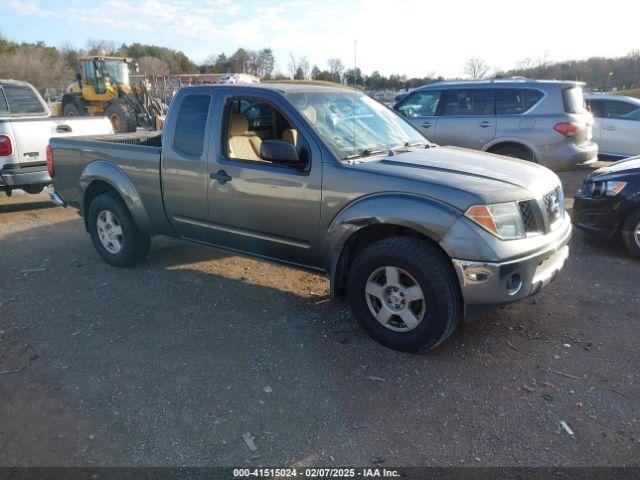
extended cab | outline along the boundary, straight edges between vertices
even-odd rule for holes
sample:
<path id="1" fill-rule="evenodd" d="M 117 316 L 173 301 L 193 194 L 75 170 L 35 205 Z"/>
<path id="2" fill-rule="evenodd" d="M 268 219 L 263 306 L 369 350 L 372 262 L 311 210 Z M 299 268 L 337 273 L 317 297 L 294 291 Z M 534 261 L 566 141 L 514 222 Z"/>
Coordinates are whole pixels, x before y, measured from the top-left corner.
<path id="1" fill-rule="evenodd" d="M 508 303 L 535 294 L 556 277 L 567 257 L 572 224 L 564 209 L 562 188 L 558 177 L 548 169 L 529 162 L 466 149 L 433 145 L 398 114 L 361 93 L 345 89 L 295 84 L 264 84 L 253 86 L 203 86 L 182 88 L 172 101 L 163 134 L 144 133 L 51 140 L 49 158 L 55 189 L 51 196 L 55 203 L 79 208 L 99 256 L 112 265 L 126 267 L 146 257 L 151 235 L 164 234 L 319 271 L 330 276 L 332 295 L 348 295 L 356 318 L 371 336 L 384 345 L 404 350 L 431 348 L 446 340 L 470 308 Z"/>
<path id="2" fill-rule="evenodd" d="M 46 148 L 51 137 L 113 133 L 109 119 L 97 117 L 77 118 L 52 117 L 47 105 L 35 88 L 26 82 L 7 80 L 0 80 L 0 189 L 11 195 L 12 190 L 19 188 L 33 194 L 41 192 L 44 187 L 52 182 L 46 168 Z"/>

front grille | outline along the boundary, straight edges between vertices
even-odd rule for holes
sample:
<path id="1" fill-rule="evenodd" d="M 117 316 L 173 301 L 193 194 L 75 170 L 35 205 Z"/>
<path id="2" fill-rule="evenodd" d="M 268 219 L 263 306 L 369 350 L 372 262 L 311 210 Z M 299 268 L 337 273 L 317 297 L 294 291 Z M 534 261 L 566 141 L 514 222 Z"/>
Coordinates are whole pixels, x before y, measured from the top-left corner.
<path id="1" fill-rule="evenodd" d="M 524 228 L 526 233 L 542 232 L 543 228 L 542 224 L 539 219 L 539 215 L 537 213 L 537 209 L 535 200 L 528 200 L 524 201 L 518 202 L 518 206 L 520 211 L 523 222 Z"/>
<path id="2" fill-rule="evenodd" d="M 553 226 L 564 217 L 564 212 L 563 197 L 561 187 L 557 187 L 557 188 L 549 192 L 543 196 L 543 203 L 546 215 L 547 215 L 549 225 Z"/>

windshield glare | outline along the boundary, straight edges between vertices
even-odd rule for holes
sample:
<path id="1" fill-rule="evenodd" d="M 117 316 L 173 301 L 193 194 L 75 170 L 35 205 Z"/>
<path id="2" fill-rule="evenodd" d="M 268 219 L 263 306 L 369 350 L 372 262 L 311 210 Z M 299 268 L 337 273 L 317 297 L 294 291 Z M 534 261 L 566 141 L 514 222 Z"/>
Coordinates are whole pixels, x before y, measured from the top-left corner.
<path id="1" fill-rule="evenodd" d="M 101 60 L 103 61 L 98 61 L 96 65 L 99 77 L 108 78 L 111 84 L 119 84 L 117 83 L 128 85 L 129 83 L 129 73 L 127 63 L 119 60 Z"/>
<path id="2" fill-rule="evenodd" d="M 341 159 L 373 151 L 417 143 L 422 144 L 428 143 L 425 138 L 404 120 L 385 106 L 365 95 L 357 92 L 321 92 L 313 93 L 305 92 L 301 93 L 288 94 L 287 97 Z"/>

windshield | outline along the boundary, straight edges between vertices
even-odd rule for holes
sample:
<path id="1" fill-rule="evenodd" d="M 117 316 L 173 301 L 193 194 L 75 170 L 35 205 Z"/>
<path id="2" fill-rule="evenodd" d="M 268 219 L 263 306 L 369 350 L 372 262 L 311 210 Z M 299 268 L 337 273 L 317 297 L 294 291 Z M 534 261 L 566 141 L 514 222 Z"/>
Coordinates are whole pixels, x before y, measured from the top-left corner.
<path id="1" fill-rule="evenodd" d="M 129 85 L 129 72 L 127 63 L 121 60 L 96 60 L 96 67 L 98 78 L 108 78 L 111 84 L 120 84 Z"/>
<path id="2" fill-rule="evenodd" d="M 309 92 L 288 94 L 287 97 L 306 118 L 334 151 L 340 159 L 377 152 L 381 150 L 413 144 L 424 145 L 428 143 L 425 138 L 397 114 L 378 102 L 367 96 L 358 92 L 348 92 Z"/>

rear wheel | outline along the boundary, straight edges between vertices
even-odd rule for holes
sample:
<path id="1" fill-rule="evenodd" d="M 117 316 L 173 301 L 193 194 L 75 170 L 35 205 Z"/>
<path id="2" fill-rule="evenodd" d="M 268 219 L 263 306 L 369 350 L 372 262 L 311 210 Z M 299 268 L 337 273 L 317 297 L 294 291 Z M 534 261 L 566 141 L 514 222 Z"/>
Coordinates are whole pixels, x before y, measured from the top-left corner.
<path id="1" fill-rule="evenodd" d="M 123 102 L 117 101 L 109 104 L 105 109 L 104 114 L 110 119 L 114 132 L 118 133 L 135 132 L 137 127 L 136 115 L 131 107 Z"/>
<path id="2" fill-rule="evenodd" d="M 449 260 L 435 247 L 419 239 L 400 237 L 392 237 L 373 243 L 360 253 L 350 268 L 348 282 L 348 294 L 355 317 L 373 339 L 388 347 L 405 351 L 416 351 L 434 348 L 451 335 L 459 321 L 462 305 L 457 281 Z"/>
<path id="3" fill-rule="evenodd" d="M 507 156 L 533 162 L 537 162 L 533 153 L 527 148 L 523 146 L 513 145 L 507 145 L 495 148 L 490 152 L 499 155 Z"/>
<path id="4" fill-rule="evenodd" d="M 104 261 L 114 266 L 123 267 L 131 266 L 146 258 L 150 244 L 150 237 L 139 230 L 125 204 L 116 194 L 109 193 L 97 196 L 90 204 L 87 214 L 87 220 L 90 232 L 95 248 Z"/>
<path id="5" fill-rule="evenodd" d="M 623 226 L 622 233 L 622 237 L 624 244 L 627 249 L 633 256 L 640 257 L 640 209 L 638 209 L 627 218 Z"/>

